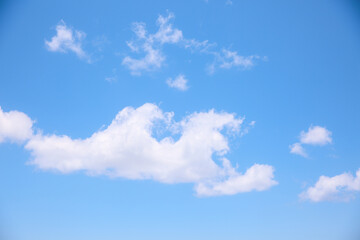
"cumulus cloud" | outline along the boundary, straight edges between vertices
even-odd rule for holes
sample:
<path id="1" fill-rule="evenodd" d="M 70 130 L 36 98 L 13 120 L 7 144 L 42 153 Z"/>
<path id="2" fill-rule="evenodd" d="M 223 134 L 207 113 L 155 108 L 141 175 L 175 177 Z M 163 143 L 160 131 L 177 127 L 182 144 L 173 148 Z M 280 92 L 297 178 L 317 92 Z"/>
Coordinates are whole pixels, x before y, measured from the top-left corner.
<path id="1" fill-rule="evenodd" d="M 196 191 L 199 196 L 211 196 L 228 195 L 232 195 L 237 193 L 255 191 L 262 191 L 270 188 L 273 186 L 278 184 L 274 179 L 274 169 L 272 166 L 266 165 L 255 164 L 244 173 L 245 174 L 237 173 L 231 167 L 229 176 L 226 180 L 222 181 L 218 181 L 207 183 L 199 183 L 196 187 Z"/>
<path id="2" fill-rule="evenodd" d="M 354 193 L 360 191 L 360 169 L 356 171 L 356 177 L 349 173 L 344 173 L 333 177 L 321 176 L 314 186 L 307 189 L 307 190 L 300 194 L 300 198 L 303 200 L 309 200 L 314 202 L 329 201 L 348 201 L 354 198 Z"/>
<path id="3" fill-rule="evenodd" d="M 178 89 L 179 90 L 184 91 L 188 89 L 187 83 L 188 81 L 185 77 L 184 75 L 180 74 L 174 79 L 170 78 L 166 80 L 166 84 L 167 83 L 169 87 Z"/>
<path id="4" fill-rule="evenodd" d="M 302 131 L 300 135 L 300 141 L 302 144 L 319 145 L 325 145 L 333 142 L 331 137 L 332 133 L 330 131 L 323 127 L 317 126 L 311 126 L 308 130 L 307 132 Z"/>
<path id="5" fill-rule="evenodd" d="M 136 36 L 136 39 L 126 42 L 132 52 L 144 55 L 139 58 L 128 56 L 124 57 L 122 64 L 128 68 L 133 75 L 141 75 L 142 72 L 160 69 L 163 65 L 166 59 L 165 55 L 162 50 L 162 46 L 165 44 L 175 44 L 180 47 L 191 50 L 193 52 L 198 52 L 214 56 L 214 61 L 208 69 L 211 74 L 218 68 L 229 69 L 233 67 L 240 67 L 244 69 L 247 69 L 253 66 L 255 60 L 261 58 L 258 56 L 241 56 L 235 51 L 224 49 L 220 50 L 209 50 L 216 47 L 216 43 L 211 43 L 207 40 L 201 41 L 194 39 L 185 38 L 181 30 L 173 26 L 172 21 L 175 17 L 173 13 L 168 13 L 167 17 L 160 14 L 156 22 L 158 29 L 155 33 L 149 33 L 147 32 L 145 23 L 138 22 L 134 23 L 132 29 Z"/>
<path id="6" fill-rule="evenodd" d="M 238 118 L 233 114 L 211 110 L 207 112 L 192 113 L 176 123 L 173 118 L 174 114 L 170 112 L 164 112 L 156 105 L 147 103 L 138 108 L 127 107 L 118 113 L 110 125 L 84 139 L 74 139 L 65 135 L 45 135 L 41 133 L 33 134 L 31 129 L 32 125 L 32 120 L 23 113 L 13 111 L 5 114 L 1 112 L 0 119 L 1 126 L 0 131 L 2 137 L 18 140 L 27 140 L 25 147 L 31 154 L 30 164 L 34 165 L 40 169 L 54 171 L 62 173 L 83 172 L 89 175 L 103 175 L 131 179 L 149 179 L 164 183 L 194 183 L 197 196 L 204 196 L 228 195 L 255 190 L 260 191 L 268 189 L 278 183 L 273 178 L 274 169 L 269 165 L 256 164 L 251 167 L 243 174 L 237 171 L 225 157 L 229 150 L 228 135 L 239 134 L 244 118 Z"/>
<path id="7" fill-rule="evenodd" d="M 332 133 L 330 131 L 323 127 L 319 126 L 310 126 L 307 132 L 303 131 L 300 134 L 300 142 L 290 145 L 290 153 L 301 155 L 301 156 L 306 157 L 308 156 L 303 146 L 304 145 L 312 145 L 323 146 L 332 143 L 332 136 L 331 138 Z"/>
<path id="8" fill-rule="evenodd" d="M 45 39 L 45 44 L 48 50 L 54 52 L 61 52 L 66 53 L 70 51 L 70 52 L 74 52 L 79 58 L 85 59 L 89 61 L 89 57 L 88 56 L 85 52 L 82 47 L 82 42 L 86 35 L 83 31 L 74 30 L 66 25 L 66 24 L 62 19 L 59 24 L 56 27 L 56 35 L 52 37 L 50 41 L 46 40 Z"/>
<path id="9" fill-rule="evenodd" d="M 7 141 L 20 143 L 23 142 L 31 137 L 33 133 L 32 129 L 33 121 L 25 114 L 21 112 L 15 111 L 5 112 L 0 108 L 0 143 Z"/>

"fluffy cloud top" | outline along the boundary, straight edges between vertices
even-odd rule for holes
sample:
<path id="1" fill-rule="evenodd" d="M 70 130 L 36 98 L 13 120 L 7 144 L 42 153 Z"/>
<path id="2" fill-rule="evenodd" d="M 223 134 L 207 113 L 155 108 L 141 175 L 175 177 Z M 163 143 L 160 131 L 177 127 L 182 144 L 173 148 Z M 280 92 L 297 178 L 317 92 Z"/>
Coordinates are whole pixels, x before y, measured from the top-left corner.
<path id="1" fill-rule="evenodd" d="M 228 172 L 229 177 L 223 181 L 216 181 L 208 183 L 199 183 L 196 187 L 196 191 L 199 196 L 212 196 L 227 195 L 231 195 L 242 192 L 257 191 L 262 191 L 268 189 L 278 183 L 274 179 L 274 169 L 272 166 L 266 165 L 255 164 L 251 167 L 243 174 L 237 173 L 231 166 Z"/>
<path id="2" fill-rule="evenodd" d="M 187 84 L 188 80 L 186 79 L 184 75 L 180 74 L 174 79 L 171 78 L 167 79 L 166 83 L 167 83 L 169 87 L 175 88 L 180 90 L 183 91 L 187 90 L 188 88 Z"/>
<path id="3" fill-rule="evenodd" d="M 306 132 L 302 131 L 300 137 L 300 142 L 304 144 L 317 145 L 324 145 L 328 144 L 332 142 L 332 138 L 331 137 L 332 133 L 330 131 L 323 127 L 317 126 L 311 126 L 308 130 L 308 132 Z"/>
<path id="4" fill-rule="evenodd" d="M 349 173 L 344 173 L 333 177 L 321 176 L 317 182 L 314 186 L 307 189 L 307 190 L 300 194 L 300 198 L 304 200 L 309 200 L 314 202 L 327 201 L 347 201 L 354 197 L 352 193 L 360 191 L 360 168 L 356 173 L 355 177 Z"/>
<path id="5" fill-rule="evenodd" d="M 31 152 L 32 158 L 30 163 L 44 170 L 51 170 L 66 173 L 81 171 L 91 175 L 104 175 L 129 179 L 150 179 L 164 183 L 194 183 L 197 195 L 202 196 L 228 195 L 255 190 L 260 191 L 268 189 L 278 183 L 273 178 L 274 169 L 270 166 L 258 164 L 253 165 L 243 174 L 237 171 L 224 156 L 230 150 L 226 134 L 234 134 L 240 131 L 243 118 L 237 118 L 232 114 L 222 112 L 218 113 L 213 110 L 189 115 L 179 122 L 173 121 L 173 113 L 163 111 L 156 105 L 147 103 L 137 109 L 127 107 L 120 111 L 112 122 L 106 129 L 96 132 L 86 139 L 74 139 L 64 135 L 53 135 L 33 134 L 31 129 L 32 125 L 32 120 L 23 113 L 14 111 L 0 114 L 0 133 L 1 139 L 20 140 L 29 140 L 24 147 Z"/>
<path id="6" fill-rule="evenodd" d="M 301 155 L 301 156 L 306 157 L 308 156 L 303 146 L 304 145 L 311 145 L 324 146 L 324 145 L 332 143 L 331 132 L 325 128 L 320 126 L 310 126 L 307 132 L 303 131 L 300 134 L 300 142 L 290 145 L 290 153 Z"/>
<path id="7" fill-rule="evenodd" d="M 5 112 L 0 108 L 0 143 L 5 141 L 16 142 L 20 143 L 30 138 L 33 133 L 32 129 L 33 121 L 25 114 L 21 112 L 15 111 Z"/>
<path id="8" fill-rule="evenodd" d="M 67 26 L 63 20 L 61 20 L 59 24 L 56 27 L 56 35 L 51 38 L 51 41 L 45 40 L 45 44 L 48 50 L 54 52 L 61 52 L 65 53 L 69 51 L 73 52 L 80 58 L 86 59 L 89 60 L 88 56 L 82 48 L 82 42 L 86 35 L 84 32 L 76 30 L 73 31 L 71 28 L 67 27 Z"/>

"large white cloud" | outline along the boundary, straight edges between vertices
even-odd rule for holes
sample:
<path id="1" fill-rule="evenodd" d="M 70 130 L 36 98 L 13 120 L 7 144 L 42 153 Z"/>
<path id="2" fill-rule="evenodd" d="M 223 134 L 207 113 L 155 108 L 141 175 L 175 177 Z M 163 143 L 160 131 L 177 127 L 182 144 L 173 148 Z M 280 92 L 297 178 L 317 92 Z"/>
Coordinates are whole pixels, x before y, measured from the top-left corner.
<path id="1" fill-rule="evenodd" d="M 309 200 L 314 202 L 327 201 L 348 201 L 354 197 L 353 193 L 360 191 L 360 168 L 356 173 L 356 177 L 349 173 L 344 173 L 333 177 L 321 176 L 314 186 L 307 189 L 307 190 L 300 194 L 300 198 L 304 200 Z"/>
<path id="2" fill-rule="evenodd" d="M 19 143 L 23 142 L 31 137 L 33 133 L 32 129 L 33 121 L 25 114 L 21 112 L 15 111 L 5 112 L 0 108 L 0 143 L 6 141 L 15 142 Z"/>
<path id="3" fill-rule="evenodd" d="M 327 129 L 325 127 L 317 126 L 310 126 L 307 132 L 303 131 L 300 134 L 300 142 L 295 143 L 291 145 L 290 146 L 290 153 L 296 154 L 301 156 L 306 157 L 308 156 L 303 146 L 304 145 L 308 145 L 323 146 L 332 143 L 332 136 L 331 138 L 332 133 Z"/>
<path id="4" fill-rule="evenodd" d="M 194 183 L 197 195 L 202 196 L 226 195 L 255 190 L 260 191 L 268 189 L 277 184 L 273 175 L 274 170 L 272 166 L 257 164 L 253 165 L 243 174 L 238 172 L 224 156 L 229 150 L 227 135 L 239 133 L 243 120 L 230 113 L 210 111 L 190 114 L 178 123 L 173 120 L 173 112 L 164 112 L 156 105 L 148 103 L 138 108 L 127 107 L 120 111 L 109 126 L 84 139 L 76 139 L 63 135 L 45 135 L 41 133 L 32 134 L 32 120 L 23 113 L 15 112 L 1 113 L 0 120 L 2 132 L 6 132 L 7 138 L 24 140 L 28 139 L 25 148 L 31 152 L 32 158 L 30 163 L 41 169 L 69 173 L 79 171 L 84 172 L 89 175 L 104 175 L 129 179 L 149 179 L 165 183 Z M 12 123 L 9 125 L 3 124 L 3 122 Z M 20 133 L 16 133 L 13 129 L 17 129 Z"/>
<path id="5" fill-rule="evenodd" d="M 67 26 L 65 22 L 62 19 L 59 24 L 56 27 L 56 35 L 51 38 L 51 41 L 45 40 L 45 44 L 48 50 L 54 52 L 63 52 L 65 53 L 69 51 L 73 52 L 80 58 L 85 59 L 89 61 L 90 60 L 88 56 L 85 52 L 82 47 L 82 42 L 86 35 L 84 32 L 76 30 L 73 31 L 73 29 Z"/>

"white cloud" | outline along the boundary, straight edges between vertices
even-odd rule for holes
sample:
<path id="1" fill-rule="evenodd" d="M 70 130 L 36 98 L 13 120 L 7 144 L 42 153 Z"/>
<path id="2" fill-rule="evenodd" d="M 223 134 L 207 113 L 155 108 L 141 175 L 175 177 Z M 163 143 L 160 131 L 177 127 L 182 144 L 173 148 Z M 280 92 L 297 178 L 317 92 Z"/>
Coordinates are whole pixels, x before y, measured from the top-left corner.
<path id="1" fill-rule="evenodd" d="M 180 74 L 174 79 L 170 78 L 166 80 L 166 84 L 167 83 L 169 87 L 176 88 L 182 91 L 184 91 L 188 89 L 187 83 L 188 81 L 185 77 L 184 75 Z"/>
<path id="2" fill-rule="evenodd" d="M 157 24 L 159 25 L 159 29 L 155 34 L 150 36 L 150 37 L 159 42 L 162 44 L 167 43 L 177 43 L 184 38 L 181 30 L 174 28 L 170 22 L 171 19 L 175 17 L 173 13 L 169 13 L 167 17 L 163 17 L 162 15 L 159 16 L 157 20 Z"/>
<path id="3" fill-rule="evenodd" d="M 327 201 L 349 201 L 354 197 L 354 193 L 360 191 L 360 168 L 356 173 L 355 177 L 349 173 L 344 173 L 333 177 L 321 176 L 315 185 L 315 186 L 309 188 L 299 195 L 302 200 L 309 200 L 314 202 Z"/>
<path id="4" fill-rule="evenodd" d="M 23 142 L 31 137 L 33 133 L 32 129 L 33 121 L 25 114 L 21 112 L 15 111 L 5 112 L 0 108 L 0 143 L 5 141 L 16 142 L 20 143 Z"/>
<path id="5" fill-rule="evenodd" d="M 181 47 L 194 51 L 214 56 L 214 62 L 208 67 L 208 71 L 210 74 L 214 73 L 217 68 L 229 69 L 233 67 L 240 67 L 244 69 L 250 68 L 254 65 L 254 61 L 261 58 L 258 56 L 240 56 L 237 52 L 224 49 L 220 51 L 215 50 L 211 51 L 210 48 L 215 48 L 216 44 L 211 42 L 210 44 L 208 40 L 200 41 L 193 39 L 188 39 L 184 37 L 182 31 L 176 28 L 174 28 L 171 22 L 175 17 L 173 13 L 168 13 L 167 17 L 160 14 L 156 22 L 159 28 L 155 33 L 151 34 L 147 32 L 145 23 L 134 23 L 132 29 L 136 36 L 136 40 L 128 41 L 127 44 L 131 51 L 138 54 L 143 54 L 143 56 L 139 58 L 135 58 L 130 56 L 125 56 L 122 62 L 122 64 L 128 68 L 133 75 L 140 75 L 144 71 L 153 71 L 161 68 L 166 58 L 162 51 L 162 46 L 165 44 L 176 44 Z"/>
<path id="6" fill-rule="evenodd" d="M 147 54 L 142 58 L 140 59 L 135 59 L 129 56 L 127 56 L 123 59 L 122 64 L 128 67 L 133 75 L 141 75 L 142 70 L 143 71 L 151 71 L 157 69 L 161 67 L 165 59 L 165 58 L 162 53 L 159 49 L 154 49 L 153 46 L 145 42 L 141 49 Z"/>
<path id="7" fill-rule="evenodd" d="M 65 135 L 45 135 L 41 133 L 33 134 L 31 130 L 32 122 L 25 114 L 14 111 L 0 115 L 2 136 L 5 128 L 5 138 L 25 140 L 29 139 L 24 147 L 31 152 L 32 159 L 30 163 L 41 169 L 69 173 L 79 171 L 84 172 L 89 175 L 104 175 L 129 179 L 150 179 L 164 183 L 194 183 L 197 195 L 202 196 L 228 195 L 255 190 L 260 191 L 265 190 L 276 184 L 273 178 L 273 167 L 266 165 L 255 164 L 243 174 L 237 172 L 236 170 L 224 156 L 229 150 L 226 134 L 239 133 L 243 119 L 224 112 L 218 113 L 213 110 L 189 115 L 179 122 L 173 121 L 173 112 L 164 112 L 156 105 L 147 103 L 136 109 L 127 107 L 120 111 L 109 126 L 84 139 L 74 139 Z M 4 119 L 12 127 L 3 123 Z"/>
<path id="8" fill-rule="evenodd" d="M 255 164 L 247 170 L 244 174 L 233 172 L 226 180 L 222 181 L 218 181 L 207 183 L 199 183 L 196 187 L 196 191 L 199 196 L 211 196 L 228 195 L 232 195 L 237 193 L 255 191 L 263 191 L 268 189 L 273 186 L 278 184 L 274 179 L 273 181 L 274 175 L 273 176 L 274 169 L 272 166 L 266 165 Z"/>
<path id="9" fill-rule="evenodd" d="M 217 45 L 214 43 L 209 43 L 209 40 L 199 41 L 195 39 L 184 39 L 183 44 L 184 42 L 184 46 L 186 49 L 190 49 L 193 51 L 197 51 L 205 53 L 209 53 L 209 51 L 208 49 L 212 47 L 214 47 Z"/>
<path id="10" fill-rule="evenodd" d="M 311 126 L 308 130 L 308 132 L 306 132 L 302 131 L 300 135 L 300 142 L 304 144 L 317 145 L 324 145 L 328 144 L 332 142 L 332 138 L 331 137 L 332 133 L 330 131 L 323 127 L 317 126 Z"/>
<path id="11" fill-rule="evenodd" d="M 313 145 L 324 146 L 324 145 L 332 143 L 331 132 L 325 128 L 320 126 L 310 126 L 307 132 L 303 131 L 300 134 L 300 142 L 290 145 L 290 153 L 296 154 L 300 155 L 304 157 L 307 157 L 307 153 L 303 147 L 303 145 Z"/>
<path id="12" fill-rule="evenodd" d="M 235 51 L 231 51 L 226 49 L 223 49 L 221 53 L 218 57 L 219 59 L 220 64 L 219 67 L 222 68 L 228 69 L 234 67 L 238 67 L 249 68 L 253 66 L 254 64 L 254 59 L 258 59 L 260 57 L 256 56 L 248 56 L 246 57 L 238 55 L 239 54 Z"/>
<path id="13" fill-rule="evenodd" d="M 67 27 L 65 23 L 62 19 L 59 24 L 56 27 L 56 35 L 51 38 L 51 41 L 45 40 L 45 44 L 48 50 L 54 52 L 61 52 L 66 53 L 69 51 L 73 52 L 80 58 L 85 59 L 89 61 L 89 58 L 85 52 L 82 48 L 82 42 L 86 35 L 84 32 L 76 30 L 73 31 L 73 29 L 69 27 Z"/>
<path id="14" fill-rule="evenodd" d="M 130 69 L 131 73 L 135 75 L 140 75 L 142 71 L 150 71 L 158 69 L 161 67 L 165 59 L 165 57 L 161 50 L 161 46 L 166 43 L 173 44 L 177 43 L 183 39 L 182 32 L 178 29 L 174 28 L 170 22 L 174 17 L 173 13 L 169 13 L 167 17 L 160 15 L 157 20 L 157 24 L 159 28 L 157 32 L 153 34 L 148 34 L 146 30 L 146 25 L 143 23 L 133 23 L 133 31 L 137 37 L 136 41 L 131 41 L 127 42 L 127 44 L 131 50 L 131 51 L 139 53 L 145 53 L 144 57 L 139 59 L 133 58 L 127 55 L 123 60 L 122 64 L 126 66 Z"/>
<path id="15" fill-rule="evenodd" d="M 232 5 L 234 3 L 230 0 L 228 0 L 224 3 L 227 5 Z"/>
<path id="16" fill-rule="evenodd" d="M 303 156 L 303 157 L 307 157 L 308 156 L 305 150 L 300 143 L 295 143 L 291 145 L 290 146 L 290 153 L 291 153 Z"/>

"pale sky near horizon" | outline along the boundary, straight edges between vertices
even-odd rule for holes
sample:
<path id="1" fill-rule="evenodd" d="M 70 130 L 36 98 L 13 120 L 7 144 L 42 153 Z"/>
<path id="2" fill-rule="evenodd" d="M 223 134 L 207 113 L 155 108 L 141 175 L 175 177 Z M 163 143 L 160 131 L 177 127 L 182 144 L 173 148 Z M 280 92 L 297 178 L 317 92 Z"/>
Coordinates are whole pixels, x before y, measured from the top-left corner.
<path id="1" fill-rule="evenodd" d="M 360 155 L 359 145 L 360 123 L 360 7 L 356 1 L 237 1 L 233 0 L 161 1 L 17 1 L 0 2 L 0 239 L 10 240 L 115 239 L 181 239 L 300 240 L 357 240 L 360 236 Z"/>

